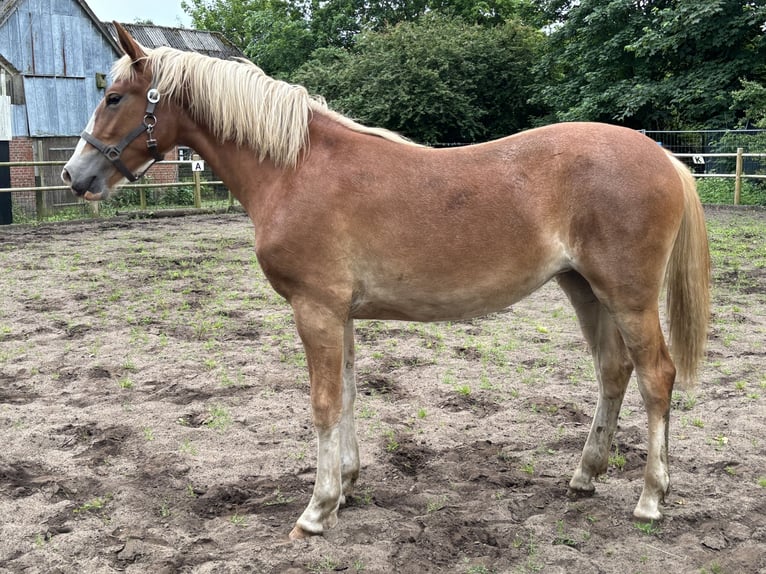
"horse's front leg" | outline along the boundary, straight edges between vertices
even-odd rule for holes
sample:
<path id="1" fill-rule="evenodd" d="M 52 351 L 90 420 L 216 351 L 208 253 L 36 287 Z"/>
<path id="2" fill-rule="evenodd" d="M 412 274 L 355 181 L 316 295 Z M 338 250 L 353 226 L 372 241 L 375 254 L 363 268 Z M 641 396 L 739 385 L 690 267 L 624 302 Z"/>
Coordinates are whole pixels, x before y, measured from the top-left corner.
<path id="1" fill-rule="evenodd" d="M 300 517 L 290 534 L 291 539 L 320 534 L 337 524 L 337 511 L 342 498 L 341 459 L 341 446 L 343 397 L 344 345 L 345 318 L 339 318 L 326 308 L 316 305 L 293 303 L 297 327 L 306 352 L 310 378 L 312 414 L 317 436 L 317 470 L 313 493 L 309 504 Z"/>

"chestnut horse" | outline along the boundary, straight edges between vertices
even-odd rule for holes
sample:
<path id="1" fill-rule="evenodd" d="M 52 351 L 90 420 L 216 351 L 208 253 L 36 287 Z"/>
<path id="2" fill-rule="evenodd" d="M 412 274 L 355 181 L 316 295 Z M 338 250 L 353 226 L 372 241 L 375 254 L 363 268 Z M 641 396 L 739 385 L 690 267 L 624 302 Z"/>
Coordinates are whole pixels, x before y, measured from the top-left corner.
<path id="1" fill-rule="evenodd" d="M 311 500 L 290 534 L 293 539 L 322 532 L 336 524 L 338 508 L 353 491 L 360 469 L 355 423 L 354 318 L 420 321 L 462 320 L 503 309 L 555 278 L 572 303 L 596 365 L 599 395 L 592 426 L 569 487 L 573 493 L 593 493 L 595 476 L 604 473 L 625 390 L 634 369 L 648 416 L 648 450 L 643 490 L 633 514 L 644 521 L 661 519 L 660 506 L 668 489 L 668 426 L 671 395 L 675 379 L 692 384 L 706 344 L 709 300 L 709 256 L 703 212 L 689 171 L 651 140 L 633 130 L 595 123 L 570 123 L 547 126 L 488 143 L 444 150 L 418 146 L 386 130 L 365 127 L 330 110 L 303 89 L 271 78 L 249 62 L 221 60 L 167 48 L 145 49 L 117 24 L 118 37 L 125 54 L 112 69 L 113 80 L 61 175 L 76 195 L 92 200 L 105 198 L 113 187 L 136 178 L 165 152 L 179 144 L 194 148 L 223 180 L 253 221 L 257 259 L 274 289 L 290 303 L 308 361 L 311 404 L 318 445 L 316 479 Z M 668 349 L 661 328 L 658 306 L 663 283 L 667 284 Z"/>

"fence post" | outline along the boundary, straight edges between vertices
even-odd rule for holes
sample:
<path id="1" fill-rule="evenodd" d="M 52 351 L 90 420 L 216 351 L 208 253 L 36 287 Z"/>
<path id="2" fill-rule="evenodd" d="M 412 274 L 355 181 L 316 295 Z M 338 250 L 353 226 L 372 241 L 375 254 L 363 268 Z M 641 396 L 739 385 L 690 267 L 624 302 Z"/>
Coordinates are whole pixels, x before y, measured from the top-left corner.
<path id="1" fill-rule="evenodd" d="M 0 193 L 0 225 L 13 224 L 12 193 L 8 192 Z M 0 189 L 11 189 L 11 182 L 10 167 L 0 167 Z M 7 162 L 10 158 L 10 141 L 0 140 L 0 161 Z"/>
<path id="2" fill-rule="evenodd" d="M 35 191 L 35 199 L 36 217 L 38 221 L 44 221 L 54 209 L 49 210 L 45 191 Z M 42 141 L 36 141 L 36 161 L 44 161 Z M 44 187 L 45 185 L 44 177 L 39 177 L 34 185 Z M 39 174 L 42 176 L 43 170 L 38 171 L 38 167 L 34 166 L 35 175 Z M 33 162 L 35 159 L 35 155 L 33 155 Z"/>
<path id="3" fill-rule="evenodd" d="M 193 171 L 194 189 L 194 205 L 197 209 L 201 208 L 201 171 Z M 193 154 L 192 161 L 199 161 L 201 157 L 197 154 Z"/>
<path id="4" fill-rule="evenodd" d="M 147 210 L 147 205 L 145 188 L 141 187 L 139 190 L 140 209 L 143 211 Z"/>
<path id="5" fill-rule="evenodd" d="M 734 204 L 739 206 L 741 197 L 741 191 L 743 168 L 743 148 L 738 147 L 736 153 L 735 183 L 734 196 Z"/>

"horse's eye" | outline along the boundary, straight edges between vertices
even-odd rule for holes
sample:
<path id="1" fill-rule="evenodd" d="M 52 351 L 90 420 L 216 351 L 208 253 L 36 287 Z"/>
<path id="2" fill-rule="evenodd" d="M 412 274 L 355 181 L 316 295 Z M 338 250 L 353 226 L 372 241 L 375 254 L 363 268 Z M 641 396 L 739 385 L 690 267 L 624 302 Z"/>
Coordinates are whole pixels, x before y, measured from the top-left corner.
<path id="1" fill-rule="evenodd" d="M 106 96 L 106 102 L 107 106 L 112 106 L 117 105 L 120 101 L 122 97 L 120 94 L 115 93 L 111 93 Z"/>

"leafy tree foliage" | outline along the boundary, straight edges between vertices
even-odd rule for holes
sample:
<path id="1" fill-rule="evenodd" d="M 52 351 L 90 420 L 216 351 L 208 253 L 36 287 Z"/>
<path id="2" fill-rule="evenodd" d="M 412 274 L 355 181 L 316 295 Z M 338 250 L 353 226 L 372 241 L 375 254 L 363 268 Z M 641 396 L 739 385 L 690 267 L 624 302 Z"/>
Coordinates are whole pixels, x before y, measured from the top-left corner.
<path id="1" fill-rule="evenodd" d="M 252 34 L 248 24 L 249 16 L 254 12 L 268 9 L 274 4 L 269 0 L 182 0 L 181 5 L 184 11 L 191 16 L 193 26 L 198 29 L 220 32 L 230 41 L 244 51 L 253 40 Z"/>
<path id="2" fill-rule="evenodd" d="M 239 47 L 250 58 L 272 75 L 286 76 L 306 61 L 314 50 L 331 47 L 351 49 L 362 32 L 383 31 L 403 22 L 415 22 L 426 14 L 436 13 L 489 27 L 504 24 L 506 20 L 523 17 L 533 20 L 540 13 L 532 0 L 268 0 L 182 0 L 182 7 L 191 17 L 196 28 L 220 32 Z"/>
<path id="3" fill-rule="evenodd" d="M 755 81 L 742 80 L 742 89 L 733 92 L 733 109 L 743 111 L 745 120 L 743 123 L 746 128 L 751 124 L 758 128 L 766 128 L 766 88 L 762 83 Z"/>
<path id="4" fill-rule="evenodd" d="M 415 22 L 407 22 L 381 32 L 368 32 L 359 36 L 353 50 L 326 49 L 320 51 L 293 75 L 293 79 L 327 98 L 335 108 L 367 124 L 383 126 L 422 142 L 472 142 L 509 134 L 526 127 L 534 110 L 528 103 L 533 67 L 542 38 L 540 33 L 515 21 L 489 28 L 467 23 L 461 20 L 430 14 Z"/>
<path id="5" fill-rule="evenodd" d="M 737 89 L 741 78 L 763 77 L 765 49 L 763 27 L 766 14 L 762 2 L 734 0 L 584 0 L 569 7 L 560 27 L 551 34 L 548 55 L 542 68 L 548 84 L 542 89 L 543 102 L 556 110 L 556 119 L 567 120 L 581 119 L 617 122 L 634 127 L 655 128 L 732 126 L 740 110 L 731 110 L 732 92 Z"/>
<path id="6" fill-rule="evenodd" d="M 397 129 L 420 141 L 474 141 L 557 120 L 595 120 L 648 129 L 664 129 L 766 124 L 766 0 L 183 0 L 182 4 L 197 28 L 219 31 L 242 48 L 246 55 L 272 75 L 305 84 L 327 98 L 333 106 L 368 123 Z"/>
<path id="7" fill-rule="evenodd" d="M 189 0 L 183 0 L 181 4 L 184 10 L 191 15 L 193 24 L 196 28 L 220 32 L 243 51 L 245 55 L 260 66 L 268 73 L 277 77 L 284 76 L 307 60 L 317 46 L 317 42 L 305 17 L 305 6 L 294 2 L 282 0 Z"/>
<path id="8" fill-rule="evenodd" d="M 320 46 L 324 47 L 328 46 L 351 47 L 360 33 L 366 31 L 378 31 L 401 22 L 417 20 L 428 8 L 428 0 L 379 1 L 355 0 L 311 0 L 310 12 L 311 26 Z"/>

